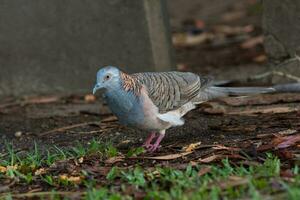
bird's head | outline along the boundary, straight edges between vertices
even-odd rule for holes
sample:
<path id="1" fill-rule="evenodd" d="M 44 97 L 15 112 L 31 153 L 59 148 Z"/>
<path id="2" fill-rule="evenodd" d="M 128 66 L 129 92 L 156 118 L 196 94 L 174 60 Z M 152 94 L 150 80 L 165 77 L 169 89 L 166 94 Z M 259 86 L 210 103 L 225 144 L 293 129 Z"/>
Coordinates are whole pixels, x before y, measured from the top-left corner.
<path id="1" fill-rule="evenodd" d="M 109 89 L 117 88 L 120 84 L 120 70 L 116 67 L 110 66 L 106 66 L 98 71 L 97 74 L 96 78 L 96 83 L 93 89 L 93 94 L 95 94 L 97 90 L 102 89 L 111 90 Z"/>

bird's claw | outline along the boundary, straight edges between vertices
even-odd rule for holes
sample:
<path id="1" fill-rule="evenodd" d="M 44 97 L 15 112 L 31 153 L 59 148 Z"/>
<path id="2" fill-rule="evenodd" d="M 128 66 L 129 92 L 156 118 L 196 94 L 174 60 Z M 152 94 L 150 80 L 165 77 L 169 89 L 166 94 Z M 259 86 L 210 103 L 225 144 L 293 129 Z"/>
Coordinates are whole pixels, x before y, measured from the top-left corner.
<path id="1" fill-rule="evenodd" d="M 151 144 L 143 144 L 142 147 L 147 149 L 152 148 L 153 145 Z"/>
<path id="2" fill-rule="evenodd" d="M 150 153 L 154 152 L 161 147 L 161 145 L 149 144 L 145 144 L 141 146 L 147 149 L 145 150 L 148 152 L 152 152 Z"/>

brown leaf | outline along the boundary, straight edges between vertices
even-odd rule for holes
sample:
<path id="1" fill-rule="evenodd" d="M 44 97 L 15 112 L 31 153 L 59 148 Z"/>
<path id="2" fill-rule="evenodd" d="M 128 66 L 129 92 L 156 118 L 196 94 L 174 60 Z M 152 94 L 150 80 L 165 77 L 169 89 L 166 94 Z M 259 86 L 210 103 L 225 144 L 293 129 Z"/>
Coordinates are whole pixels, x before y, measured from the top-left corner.
<path id="1" fill-rule="evenodd" d="M 196 142 L 198 143 L 194 143 L 187 145 L 189 146 L 184 146 L 183 149 L 185 152 L 190 152 L 196 149 L 197 149 L 197 146 L 198 148 L 201 144 L 201 142 Z"/>
<path id="2" fill-rule="evenodd" d="M 263 152 L 274 148 L 274 145 L 272 144 L 266 144 L 259 146 L 257 149 L 258 152 Z"/>
<path id="3" fill-rule="evenodd" d="M 91 94 L 88 94 L 84 96 L 84 98 L 85 102 L 91 103 L 89 102 L 95 102 L 96 98 L 95 96 Z"/>
<path id="4" fill-rule="evenodd" d="M 245 159 L 245 158 L 237 154 L 226 155 L 220 154 L 216 154 L 218 155 L 212 155 L 202 159 L 200 157 L 199 161 L 204 163 L 208 163 L 219 160 L 226 158 L 244 159 Z"/>
<path id="5" fill-rule="evenodd" d="M 242 18 L 246 16 L 246 14 L 245 10 L 239 10 L 235 11 L 232 11 L 224 13 L 221 17 L 222 19 L 222 21 L 227 22 L 231 22 Z M 252 25 L 252 32 L 254 28 L 253 27 Z"/>
<path id="6" fill-rule="evenodd" d="M 196 46 L 203 43 L 213 39 L 214 37 L 214 35 L 210 33 L 204 33 L 197 35 L 193 35 L 182 33 L 177 33 L 173 35 L 172 39 L 174 46 L 183 47 Z"/>
<path id="7" fill-rule="evenodd" d="M 292 160 L 295 156 L 293 152 L 291 151 L 285 150 L 287 149 L 283 149 L 279 151 L 278 154 L 280 158 L 283 158 L 288 160 Z"/>
<path id="8" fill-rule="evenodd" d="M 245 177 L 233 176 L 229 176 L 227 180 L 216 183 L 221 189 L 224 189 L 232 187 L 240 186 L 241 185 L 245 185 L 249 183 L 249 180 Z"/>
<path id="9" fill-rule="evenodd" d="M 144 159 L 159 160 L 171 160 L 183 157 L 184 156 L 188 155 L 194 152 L 192 150 L 191 152 L 187 152 L 172 154 L 162 156 L 150 157 L 143 157 Z"/>
<path id="10" fill-rule="evenodd" d="M 280 173 L 281 178 L 282 177 L 286 177 L 291 178 L 295 176 L 293 172 L 289 169 L 285 170 L 281 170 Z"/>
<path id="11" fill-rule="evenodd" d="M 76 184 L 80 184 L 83 179 L 83 177 L 79 176 L 69 176 L 65 174 L 61 174 L 63 175 L 59 175 L 59 179 L 61 180 L 65 180 Z"/>
<path id="12" fill-rule="evenodd" d="M 30 97 L 23 102 L 25 104 L 38 104 L 51 103 L 56 102 L 60 100 L 60 97 L 56 96 L 40 96 L 36 97 Z"/>
<path id="13" fill-rule="evenodd" d="M 288 148 L 288 147 L 296 145 L 296 143 L 300 142 L 300 134 L 296 135 L 292 135 L 284 137 L 276 137 L 276 138 L 272 140 L 273 145 L 274 143 L 275 148 L 281 149 L 282 148 Z"/>
<path id="14" fill-rule="evenodd" d="M 101 120 L 101 122 L 113 122 L 118 120 L 116 116 L 110 116 L 108 117 L 107 117 Z"/>
<path id="15" fill-rule="evenodd" d="M 212 149 L 221 150 L 236 151 L 240 151 L 241 149 L 237 147 L 227 147 L 223 145 L 217 145 L 211 148 L 214 148 Z"/>
<path id="16" fill-rule="evenodd" d="M 210 172 L 211 170 L 211 166 L 206 166 L 204 167 L 203 167 L 199 170 L 198 175 L 198 176 L 202 176 Z"/>
<path id="17" fill-rule="evenodd" d="M 209 163 L 214 161 L 217 160 L 221 159 L 223 156 L 224 155 L 211 155 L 213 156 L 208 156 L 208 157 L 201 159 L 200 157 L 199 161 L 205 163 Z"/>
<path id="18" fill-rule="evenodd" d="M 39 175 L 45 174 L 47 171 L 45 168 L 41 168 L 37 169 L 34 173 L 34 175 L 38 176 Z"/>
<path id="19" fill-rule="evenodd" d="M 267 56 L 264 54 L 260 54 L 262 55 L 259 55 L 254 58 L 253 59 L 254 62 L 261 63 L 265 62 L 267 60 Z"/>
<path id="20" fill-rule="evenodd" d="M 253 31 L 253 26 L 251 25 L 246 26 L 242 27 L 238 26 L 219 25 L 215 26 L 213 28 L 216 33 L 228 35 L 236 35 L 244 33 L 248 33 L 252 31 Z"/>
<path id="21" fill-rule="evenodd" d="M 8 170 L 7 169 L 6 167 L 0 166 L 0 173 L 4 173 Z"/>
<path id="22" fill-rule="evenodd" d="M 261 35 L 259 36 L 253 37 L 247 40 L 241 44 L 241 48 L 245 49 L 249 49 L 254 47 L 258 45 L 258 44 L 262 44 L 264 39 L 265 38 Z"/>
<path id="23" fill-rule="evenodd" d="M 124 161 L 124 158 L 126 157 L 122 156 L 114 156 L 116 157 L 112 157 L 106 160 L 105 163 L 108 164 L 115 164 L 115 163 Z"/>

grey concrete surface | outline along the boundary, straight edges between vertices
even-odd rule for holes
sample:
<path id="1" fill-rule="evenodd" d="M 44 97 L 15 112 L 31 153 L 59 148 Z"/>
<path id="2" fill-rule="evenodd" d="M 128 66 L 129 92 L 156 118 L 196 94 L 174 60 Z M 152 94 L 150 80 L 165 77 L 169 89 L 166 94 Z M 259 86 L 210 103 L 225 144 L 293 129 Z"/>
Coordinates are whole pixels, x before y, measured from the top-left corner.
<path id="1" fill-rule="evenodd" d="M 57 0 L 34 0 L 30 1 L 14 0 L 1 0 L 0 5 L 0 96 L 7 95 L 17 95 L 62 92 L 66 93 L 83 92 L 89 92 L 94 84 L 96 71 L 100 66 L 111 65 L 119 66 L 129 72 L 142 71 L 158 71 L 171 70 L 174 66 L 172 55 L 171 40 L 168 22 L 168 17 L 165 0 L 97 0 L 69 0 L 65 1 Z"/>
<path id="2" fill-rule="evenodd" d="M 213 23 L 220 22 L 220 16 L 226 12 L 232 10 L 234 6 L 238 5 L 239 3 L 243 4 L 247 3 L 240 0 L 210 0 L 209 2 L 206 0 L 167 0 L 170 17 L 170 21 L 171 25 L 174 30 L 180 29 L 182 22 L 188 19 L 199 19 L 203 20 L 207 24 Z"/>
<path id="3" fill-rule="evenodd" d="M 263 26 L 265 34 L 265 49 L 270 59 L 271 64 L 271 68 L 286 73 L 296 76 L 300 77 L 300 65 L 299 60 L 295 59 L 295 55 L 300 55 L 300 1 L 292 0 L 264 0 L 263 3 L 264 8 L 263 21 Z M 272 79 L 276 83 L 281 82 L 292 81 L 291 79 L 283 77 L 277 77 Z M 278 63 L 283 63 L 279 65 Z"/>

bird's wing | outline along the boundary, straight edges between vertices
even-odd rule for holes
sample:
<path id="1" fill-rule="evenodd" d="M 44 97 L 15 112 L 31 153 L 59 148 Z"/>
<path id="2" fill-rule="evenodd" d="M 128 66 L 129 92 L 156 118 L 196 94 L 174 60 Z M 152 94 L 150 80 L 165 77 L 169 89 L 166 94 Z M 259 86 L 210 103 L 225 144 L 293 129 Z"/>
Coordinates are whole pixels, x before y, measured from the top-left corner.
<path id="1" fill-rule="evenodd" d="M 146 87 L 149 97 L 158 108 L 160 113 L 163 113 L 177 109 L 181 107 L 192 100 L 199 95 L 199 92 L 204 88 L 209 85 L 211 79 L 207 77 L 201 77 L 193 73 L 187 72 L 147 72 L 145 73 L 140 73 L 132 74 L 131 76 Z"/>

